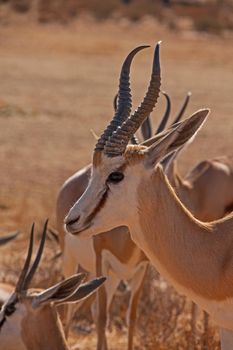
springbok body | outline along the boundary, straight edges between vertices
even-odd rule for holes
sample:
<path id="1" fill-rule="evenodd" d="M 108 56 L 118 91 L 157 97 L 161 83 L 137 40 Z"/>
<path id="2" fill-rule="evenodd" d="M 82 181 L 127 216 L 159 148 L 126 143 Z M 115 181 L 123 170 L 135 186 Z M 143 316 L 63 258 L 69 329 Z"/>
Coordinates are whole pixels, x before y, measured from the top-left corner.
<path id="1" fill-rule="evenodd" d="M 39 350 L 44 349 L 69 350 L 64 334 L 62 326 L 56 310 L 55 305 L 77 302 L 90 294 L 104 282 L 105 278 L 100 278 L 84 284 L 81 284 L 84 278 L 85 274 L 77 274 L 45 290 L 28 289 L 28 286 L 33 276 L 40 261 L 44 246 L 47 224 L 45 224 L 44 230 L 39 248 L 35 259 L 30 270 L 29 269 L 33 246 L 34 225 L 32 228 L 28 254 L 23 268 L 18 281 L 16 287 L 0 284 L 0 292 L 4 291 L 10 294 L 2 306 L 0 313 L 0 348 L 6 350 Z"/>
<path id="2" fill-rule="evenodd" d="M 156 46 L 151 82 L 146 95 L 140 107 L 129 117 L 123 121 L 118 118 L 118 124 L 111 128 L 111 134 L 106 137 L 106 130 L 97 143 L 94 151 L 93 162 L 93 168 L 89 184 L 84 194 L 71 209 L 66 218 L 66 228 L 68 232 L 81 238 L 92 236 L 123 224 L 129 228 L 132 239 L 143 251 L 160 273 L 170 280 L 177 290 L 186 295 L 210 314 L 221 329 L 222 349 L 229 350 L 233 349 L 233 215 L 224 218 L 210 223 L 204 223 L 194 218 L 190 212 L 183 206 L 170 185 L 159 164 L 161 160 L 172 152 L 180 149 L 200 128 L 208 115 L 209 110 L 200 110 L 184 121 L 179 123 L 156 139 L 149 147 L 143 146 L 127 146 L 131 136 L 138 129 L 145 118 L 153 109 L 158 97 L 160 84 L 159 45 Z"/>

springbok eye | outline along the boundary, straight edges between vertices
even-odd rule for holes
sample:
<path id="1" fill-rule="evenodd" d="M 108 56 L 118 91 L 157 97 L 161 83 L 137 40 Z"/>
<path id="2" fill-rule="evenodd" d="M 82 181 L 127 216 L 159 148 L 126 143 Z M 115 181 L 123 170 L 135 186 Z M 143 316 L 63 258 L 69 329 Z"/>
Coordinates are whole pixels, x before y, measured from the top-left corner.
<path id="1" fill-rule="evenodd" d="M 5 315 L 8 316 L 9 316 L 15 312 L 16 308 L 15 304 L 13 303 L 9 304 L 8 304 L 5 310 Z"/>
<path id="2" fill-rule="evenodd" d="M 113 183 L 117 183 L 123 180 L 124 178 L 124 174 L 120 172 L 116 171 L 114 172 L 113 172 L 108 176 L 108 180 L 106 181 Z"/>

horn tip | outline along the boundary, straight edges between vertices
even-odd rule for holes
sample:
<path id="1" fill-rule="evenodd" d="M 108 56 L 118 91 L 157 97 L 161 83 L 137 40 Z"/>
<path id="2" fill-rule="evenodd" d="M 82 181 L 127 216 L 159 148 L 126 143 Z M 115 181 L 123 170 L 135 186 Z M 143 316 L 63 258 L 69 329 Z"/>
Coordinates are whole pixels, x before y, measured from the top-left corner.
<path id="1" fill-rule="evenodd" d="M 160 70 L 160 45 L 161 41 L 159 41 L 156 45 L 154 53 L 154 59 L 153 70 L 158 71 L 157 73 L 159 74 Z"/>

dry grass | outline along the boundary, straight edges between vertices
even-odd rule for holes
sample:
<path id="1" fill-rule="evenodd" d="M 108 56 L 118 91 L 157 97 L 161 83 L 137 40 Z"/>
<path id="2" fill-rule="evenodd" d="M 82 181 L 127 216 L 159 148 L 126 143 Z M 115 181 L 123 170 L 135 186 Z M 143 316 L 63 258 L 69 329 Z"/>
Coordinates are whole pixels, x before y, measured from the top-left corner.
<path id="1" fill-rule="evenodd" d="M 182 157 L 180 164 L 182 171 L 186 171 L 200 159 L 231 153 L 233 144 L 232 137 L 233 125 L 231 99 L 232 95 L 232 58 L 233 50 L 230 40 L 192 35 L 187 36 L 169 33 L 149 19 L 133 25 L 124 20 L 120 20 L 117 25 L 112 20 L 97 24 L 93 19 L 87 18 L 64 28 L 56 25 L 38 26 L 23 20 L 13 25 L 0 28 L 0 73 L 1 77 L 0 94 L 0 162 L 1 170 L 0 211 L 1 227 L 20 229 L 23 233 L 15 243 L 3 249 L 0 256 L 1 270 L 1 280 L 15 281 L 27 242 L 29 228 L 33 220 L 40 224 L 48 217 L 54 226 L 54 212 L 57 192 L 64 180 L 75 171 L 90 161 L 94 140 L 89 130 L 93 128 L 98 135 L 112 114 L 112 100 L 117 87 L 117 77 L 122 59 L 131 48 L 143 43 L 154 45 L 155 41 L 163 38 L 162 53 L 163 88 L 172 96 L 174 114 L 178 109 L 185 94 L 190 89 L 193 93 L 193 98 L 187 114 L 200 107 L 208 106 L 212 109 L 212 113 L 202 132 Z M 149 277 L 140 305 L 137 338 L 138 349 L 187 349 L 187 341 L 189 334 L 190 305 L 162 280 Z M 137 105 L 144 93 L 150 72 L 152 50 L 148 50 L 136 57 L 132 72 L 134 105 Z M 114 330 L 109 337 L 112 350 L 126 347 L 126 327 L 122 319 L 127 303 L 127 295 L 117 298 L 113 307 L 114 321 Z M 50 259 L 57 249 L 56 245 L 49 241 L 43 263 L 38 274 L 37 282 L 47 286 L 59 277 L 59 264 L 54 264 Z M 84 335 L 75 329 L 70 342 L 79 344 L 77 348 L 86 350 L 93 349 L 95 342 L 95 333 L 92 327 L 83 314 L 82 323 L 87 331 L 90 326 L 90 334 Z M 211 327 L 209 341 L 212 349 L 218 349 L 218 338 L 214 328 Z M 164 109 L 164 102 L 161 96 L 158 107 L 153 116 L 154 126 Z M 196 349 L 201 349 L 202 325 L 200 314 Z"/>

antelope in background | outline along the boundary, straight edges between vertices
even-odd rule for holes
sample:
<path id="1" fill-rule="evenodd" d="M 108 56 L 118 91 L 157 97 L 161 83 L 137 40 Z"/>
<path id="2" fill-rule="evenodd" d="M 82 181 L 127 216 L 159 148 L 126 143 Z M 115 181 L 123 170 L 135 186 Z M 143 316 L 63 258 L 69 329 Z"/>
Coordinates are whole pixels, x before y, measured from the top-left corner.
<path id="1" fill-rule="evenodd" d="M 29 269 L 33 249 L 34 233 L 34 224 L 32 227 L 28 251 L 24 266 L 15 287 L 6 284 L 5 289 L 9 294 L 7 299 L 0 310 L 0 348 L 6 350 L 47 350 L 68 350 L 69 348 L 65 338 L 61 322 L 56 310 L 56 306 L 62 304 L 78 302 L 96 290 L 105 280 L 105 278 L 95 279 L 87 283 L 81 284 L 86 274 L 77 274 L 70 277 L 45 290 L 33 289 L 28 289 L 30 283 L 40 262 L 43 251 L 46 235 L 47 223 L 46 221 L 44 228 L 39 248 L 31 268 Z M 3 283 L 0 288 L 4 288 Z"/>
<path id="2" fill-rule="evenodd" d="M 150 146 L 136 145 L 128 145 L 130 138 L 138 129 L 145 119 L 153 109 L 159 95 L 160 81 L 159 44 L 155 48 L 152 77 L 148 90 L 140 107 L 127 119 L 123 122 L 119 119 L 110 136 L 106 137 L 106 130 L 97 142 L 93 156 L 93 169 L 88 186 L 82 197 L 77 201 L 68 214 L 65 221 L 67 231 L 75 236 L 82 238 L 88 238 L 123 224 L 128 227 L 133 241 L 138 245 L 156 268 L 163 275 L 172 283 L 179 292 L 187 296 L 210 314 L 221 329 L 221 336 L 222 350 L 232 350 L 233 344 L 233 214 L 219 220 L 208 223 L 201 222 L 192 215 L 184 206 L 178 198 L 158 163 L 172 152 L 176 151 L 192 138 L 201 127 L 209 112 L 209 109 L 199 110 L 189 118 L 177 124 L 154 140 Z"/>

